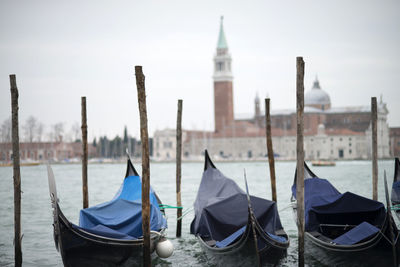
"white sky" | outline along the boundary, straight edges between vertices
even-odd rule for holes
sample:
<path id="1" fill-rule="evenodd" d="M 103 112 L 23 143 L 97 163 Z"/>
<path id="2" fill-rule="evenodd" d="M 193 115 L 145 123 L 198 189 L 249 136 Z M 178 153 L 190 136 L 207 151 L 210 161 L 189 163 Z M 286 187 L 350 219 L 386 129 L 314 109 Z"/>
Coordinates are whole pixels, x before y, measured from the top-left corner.
<path id="1" fill-rule="evenodd" d="M 20 95 L 20 124 L 32 114 L 47 126 L 46 131 L 55 123 L 64 122 L 68 131 L 74 122 L 80 122 L 80 96 L 87 96 L 89 137 L 122 134 L 126 124 L 131 135 L 139 136 L 139 120 L 134 65 L 142 65 L 146 78 L 147 103 L 149 131 L 176 126 L 177 99 L 183 99 L 183 127 L 193 129 L 213 129 L 213 60 L 218 36 L 220 15 L 224 15 L 224 29 L 233 60 L 235 113 L 253 113 L 256 91 L 262 100 L 268 93 L 271 100 L 272 109 L 295 109 L 295 56 L 303 56 L 306 63 L 305 88 L 309 90 L 317 74 L 322 88 L 329 93 L 333 107 L 346 106 L 370 105 L 370 97 L 382 95 L 389 108 L 388 122 L 391 127 L 400 126 L 399 76 L 400 72 L 400 1 L 195 1 L 63 1 L 2 1 L 0 3 L 0 123 L 10 116 L 9 74 L 16 74 Z"/>

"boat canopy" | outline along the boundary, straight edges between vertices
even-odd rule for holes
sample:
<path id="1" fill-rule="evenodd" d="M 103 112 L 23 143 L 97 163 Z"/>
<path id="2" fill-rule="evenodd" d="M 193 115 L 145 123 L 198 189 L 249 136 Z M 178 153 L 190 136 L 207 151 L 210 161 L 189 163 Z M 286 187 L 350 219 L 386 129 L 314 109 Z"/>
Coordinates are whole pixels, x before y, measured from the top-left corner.
<path id="1" fill-rule="evenodd" d="M 191 234 L 199 235 L 203 237 L 209 237 L 217 241 L 221 241 L 235 233 L 243 233 L 249 217 L 247 195 L 233 180 L 224 176 L 218 169 L 209 167 L 204 171 L 199 189 L 194 205 L 195 213 L 195 217 L 191 224 Z M 283 228 L 281 224 L 276 204 L 275 202 L 252 196 L 250 196 L 251 204 L 258 222 L 265 231 L 271 234 L 275 234 L 275 231 Z"/>
<path id="2" fill-rule="evenodd" d="M 80 211 L 79 227 L 89 232 L 100 235 L 120 239 L 136 239 L 142 236 L 142 225 L 141 184 L 141 180 L 139 176 L 131 175 L 125 178 L 120 189 L 112 200 Z M 156 231 L 160 230 L 167 227 L 167 223 L 159 208 L 159 204 L 154 191 L 150 187 L 150 229 Z"/>
<path id="3" fill-rule="evenodd" d="M 305 221 L 305 227 L 306 231 L 317 231 L 319 226 L 322 224 L 341 225 L 358 225 L 364 222 L 367 222 L 372 225 L 379 226 L 383 224 L 385 217 L 385 206 L 380 202 L 376 201 L 348 192 L 341 194 L 328 180 L 315 177 L 304 180 Z M 296 184 L 293 184 L 292 189 L 293 196 L 296 197 Z"/>

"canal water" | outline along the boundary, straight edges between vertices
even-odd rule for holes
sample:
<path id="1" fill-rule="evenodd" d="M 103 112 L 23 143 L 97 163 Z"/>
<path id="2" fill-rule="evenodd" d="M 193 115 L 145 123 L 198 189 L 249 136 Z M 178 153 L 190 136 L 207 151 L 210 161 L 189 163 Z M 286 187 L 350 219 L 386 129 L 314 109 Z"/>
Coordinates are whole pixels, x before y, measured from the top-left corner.
<path id="1" fill-rule="evenodd" d="M 45 165 L 21 167 L 22 191 L 22 232 L 23 266 L 62 266 L 62 260 L 54 245 L 53 237 L 51 208 L 48 190 L 47 173 Z M 312 167 L 313 171 L 320 177 L 329 179 L 334 186 L 341 192 L 351 191 L 369 198 L 372 196 L 372 167 L 370 161 L 340 161 L 333 167 Z M 174 253 L 170 258 L 163 260 L 159 259 L 155 262 L 155 266 L 210 266 L 195 237 L 189 234 L 190 224 L 194 216 L 194 212 L 189 212 L 183 219 L 183 238 L 175 238 L 176 220 L 176 210 L 168 209 L 167 214 L 169 227 L 167 233 L 175 248 Z M 297 266 L 297 229 L 289 206 L 295 166 L 295 162 L 276 162 L 277 191 L 278 205 L 282 224 L 290 237 L 290 245 L 287 257 L 281 262 L 281 266 Z M 14 266 L 13 231 L 13 188 L 12 167 L 1 167 L 0 172 L 0 266 Z M 69 220 L 78 225 L 79 213 L 82 203 L 81 165 L 77 164 L 52 165 L 56 180 L 61 209 Z M 245 168 L 250 194 L 260 197 L 271 199 L 271 189 L 269 175 L 268 162 L 217 162 L 216 166 L 228 177 L 232 178 L 244 189 L 243 173 Z M 119 188 L 126 171 L 126 164 L 90 164 L 88 169 L 89 183 L 89 205 L 95 205 L 111 199 Z M 176 206 L 175 183 L 175 163 L 151 163 L 151 185 L 165 204 Z M 204 163 L 182 163 L 182 200 L 184 212 L 192 208 L 203 171 Z M 385 169 L 390 187 L 393 180 L 394 161 L 385 160 L 378 163 L 379 175 L 378 190 L 379 200 L 385 203 L 383 180 L 383 173 Z M 307 253 L 306 258 L 306 266 L 330 266 L 322 263 L 318 259 Z M 141 165 L 137 162 L 134 167 L 141 173 Z"/>

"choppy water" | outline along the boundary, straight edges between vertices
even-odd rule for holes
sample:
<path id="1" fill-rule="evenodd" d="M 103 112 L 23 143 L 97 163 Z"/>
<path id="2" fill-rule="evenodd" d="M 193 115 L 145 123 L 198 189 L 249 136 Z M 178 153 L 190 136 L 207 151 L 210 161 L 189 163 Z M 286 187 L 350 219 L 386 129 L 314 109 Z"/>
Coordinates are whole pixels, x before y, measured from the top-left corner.
<path id="1" fill-rule="evenodd" d="M 61 256 L 55 249 L 52 230 L 52 219 L 48 188 L 46 165 L 21 168 L 22 188 L 22 231 L 24 235 L 22 240 L 23 258 L 23 266 L 62 266 Z M 349 161 L 347 162 L 338 162 L 335 167 L 313 167 L 312 169 L 318 176 L 329 179 L 340 192 L 350 191 L 370 198 L 372 194 L 371 162 L 365 161 Z M 183 238 L 175 239 L 176 219 L 176 210 L 167 210 L 168 222 L 168 236 L 174 244 L 175 248 L 174 254 L 169 259 L 157 261 L 156 266 L 209 266 L 205 255 L 201 250 L 194 236 L 189 234 L 190 223 L 193 218 L 193 211 L 183 218 Z M 291 240 L 287 258 L 282 261 L 282 266 L 297 266 L 297 230 L 289 204 L 295 166 L 295 162 L 276 162 L 278 207 L 282 223 Z M 13 183 L 11 167 L 2 167 L 0 171 L 0 266 L 14 266 L 13 231 Z M 61 208 L 69 220 L 77 224 L 79 216 L 79 211 L 82 206 L 81 165 L 53 165 Z M 125 174 L 125 164 L 90 164 L 89 169 L 89 204 L 94 205 L 111 199 L 118 189 Z M 242 163 L 216 163 L 217 167 L 227 176 L 232 178 L 244 189 L 243 170 L 246 169 L 250 193 L 260 197 L 271 199 L 268 162 L 244 162 Z M 151 185 L 165 204 L 176 205 L 175 186 L 175 163 L 151 163 Z M 182 168 L 182 202 L 185 210 L 192 207 L 202 175 L 203 163 L 183 163 Z M 389 187 L 393 178 L 394 165 L 393 161 L 379 161 L 379 181 L 378 188 L 379 200 L 384 202 L 383 171 L 387 171 Z M 306 254 L 306 262 L 308 266 L 321 266 L 318 260 Z M 140 164 L 134 164 L 140 174 L 141 168 Z"/>

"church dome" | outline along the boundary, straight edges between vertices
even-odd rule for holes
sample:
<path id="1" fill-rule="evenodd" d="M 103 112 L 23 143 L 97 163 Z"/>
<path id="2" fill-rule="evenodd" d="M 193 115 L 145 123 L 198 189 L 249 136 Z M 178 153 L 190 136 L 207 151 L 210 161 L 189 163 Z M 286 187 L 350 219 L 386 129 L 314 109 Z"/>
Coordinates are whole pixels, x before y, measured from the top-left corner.
<path id="1" fill-rule="evenodd" d="M 305 95 L 304 102 L 305 106 L 311 106 L 316 107 L 322 109 L 326 109 L 330 108 L 330 98 L 328 94 L 323 90 L 321 88 L 318 79 L 316 79 L 311 90 L 308 91 Z"/>

